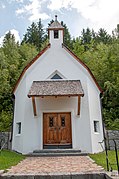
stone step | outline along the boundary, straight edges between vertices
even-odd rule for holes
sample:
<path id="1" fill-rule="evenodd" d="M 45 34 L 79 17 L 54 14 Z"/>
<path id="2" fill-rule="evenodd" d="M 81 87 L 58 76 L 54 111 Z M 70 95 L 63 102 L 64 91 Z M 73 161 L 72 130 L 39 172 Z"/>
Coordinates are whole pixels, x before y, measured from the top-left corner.
<path id="1" fill-rule="evenodd" d="M 60 156 L 84 156 L 88 154 L 84 152 L 81 152 L 81 150 L 75 149 L 44 149 L 42 150 L 34 150 L 33 153 L 29 153 L 27 156 L 34 156 L 39 157 L 37 156 L 41 157 L 40 156 L 46 157 L 50 157 L 51 155 L 51 157 Z"/>
<path id="2" fill-rule="evenodd" d="M 81 153 L 81 150 L 73 149 L 44 149 L 42 150 L 34 150 L 33 153 L 54 153 L 52 154 L 57 153 Z"/>
<path id="3" fill-rule="evenodd" d="M 26 156 L 31 157 L 54 157 L 67 156 L 85 156 L 88 154 L 86 153 L 53 153 L 55 154 L 51 153 L 31 153 Z"/>
<path id="4" fill-rule="evenodd" d="M 86 153 L 79 152 L 73 153 L 60 153 L 62 152 L 58 153 L 40 153 L 36 152 L 38 153 L 31 153 L 26 156 L 33 157 L 54 157 L 67 156 L 85 156 L 88 154 Z"/>

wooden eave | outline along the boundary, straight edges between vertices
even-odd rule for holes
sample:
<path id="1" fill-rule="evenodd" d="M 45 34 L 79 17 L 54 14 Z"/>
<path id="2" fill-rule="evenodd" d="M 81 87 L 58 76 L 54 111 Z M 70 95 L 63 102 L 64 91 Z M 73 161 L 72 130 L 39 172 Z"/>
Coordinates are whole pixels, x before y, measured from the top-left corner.
<path id="1" fill-rule="evenodd" d="M 40 98 L 49 97 L 72 97 L 79 96 L 83 97 L 85 95 L 83 94 L 69 94 L 65 95 L 28 95 L 29 98 L 34 97 L 42 97 Z"/>
<path id="2" fill-rule="evenodd" d="M 64 32 L 64 28 L 60 28 L 54 27 L 53 28 L 49 28 L 48 31 L 51 30 L 63 30 Z"/>
<path id="3" fill-rule="evenodd" d="M 13 89 L 13 93 L 15 93 L 16 89 L 18 86 L 23 76 L 27 70 L 33 63 L 37 61 L 40 56 L 46 52 L 49 47 L 50 49 L 50 44 L 48 44 L 41 52 L 40 50 L 40 54 L 39 52 L 36 57 L 31 60 L 23 70 L 18 79 L 16 83 L 14 88 Z"/>

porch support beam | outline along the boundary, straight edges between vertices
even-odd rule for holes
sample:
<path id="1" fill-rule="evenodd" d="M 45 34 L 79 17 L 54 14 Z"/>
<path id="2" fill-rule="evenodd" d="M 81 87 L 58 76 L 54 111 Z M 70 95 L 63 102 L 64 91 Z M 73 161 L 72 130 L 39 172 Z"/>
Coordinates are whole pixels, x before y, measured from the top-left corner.
<path id="1" fill-rule="evenodd" d="M 80 104 L 81 98 L 82 97 L 78 96 L 78 108 L 77 115 L 80 115 Z"/>
<path id="2" fill-rule="evenodd" d="M 36 97 L 32 96 L 32 100 L 33 110 L 34 116 L 37 116 L 36 107 L 35 98 Z"/>

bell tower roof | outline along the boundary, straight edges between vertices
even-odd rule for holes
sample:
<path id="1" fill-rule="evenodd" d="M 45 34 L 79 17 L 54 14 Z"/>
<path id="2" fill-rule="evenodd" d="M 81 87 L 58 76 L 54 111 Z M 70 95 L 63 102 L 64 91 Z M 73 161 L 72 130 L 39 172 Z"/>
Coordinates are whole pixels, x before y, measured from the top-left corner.
<path id="1" fill-rule="evenodd" d="M 55 15 L 55 20 L 48 28 L 48 30 L 64 30 L 64 28 L 57 20 L 57 15 Z"/>

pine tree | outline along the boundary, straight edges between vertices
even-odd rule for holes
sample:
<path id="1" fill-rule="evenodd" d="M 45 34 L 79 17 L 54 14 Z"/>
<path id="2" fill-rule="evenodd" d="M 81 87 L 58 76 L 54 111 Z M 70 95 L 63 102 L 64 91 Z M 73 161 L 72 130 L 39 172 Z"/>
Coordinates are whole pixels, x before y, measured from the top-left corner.
<path id="1" fill-rule="evenodd" d="M 86 51 L 90 48 L 88 47 L 92 40 L 92 33 L 90 29 L 88 27 L 85 31 L 85 29 L 82 30 L 81 35 L 81 44 L 84 45 L 85 51 Z"/>
<path id="2" fill-rule="evenodd" d="M 71 49 L 73 49 L 73 45 L 71 36 L 66 24 L 62 23 L 64 22 L 62 20 L 61 24 L 64 28 L 64 44 L 66 45 Z"/>
<path id="3" fill-rule="evenodd" d="M 37 23 L 33 22 L 30 27 L 27 28 L 27 31 L 23 38 L 22 43 L 22 44 L 24 43 L 28 43 L 34 45 L 38 50 L 39 52 L 41 49 L 42 44 L 46 38 L 45 32 L 44 31 L 43 26 L 41 22 L 41 19 L 39 19 L 39 21 Z"/>
<path id="4" fill-rule="evenodd" d="M 105 29 L 101 28 L 100 28 L 96 37 L 95 36 L 95 41 L 98 43 L 102 42 L 102 43 L 106 44 L 111 42 L 111 37 L 107 32 Z"/>

